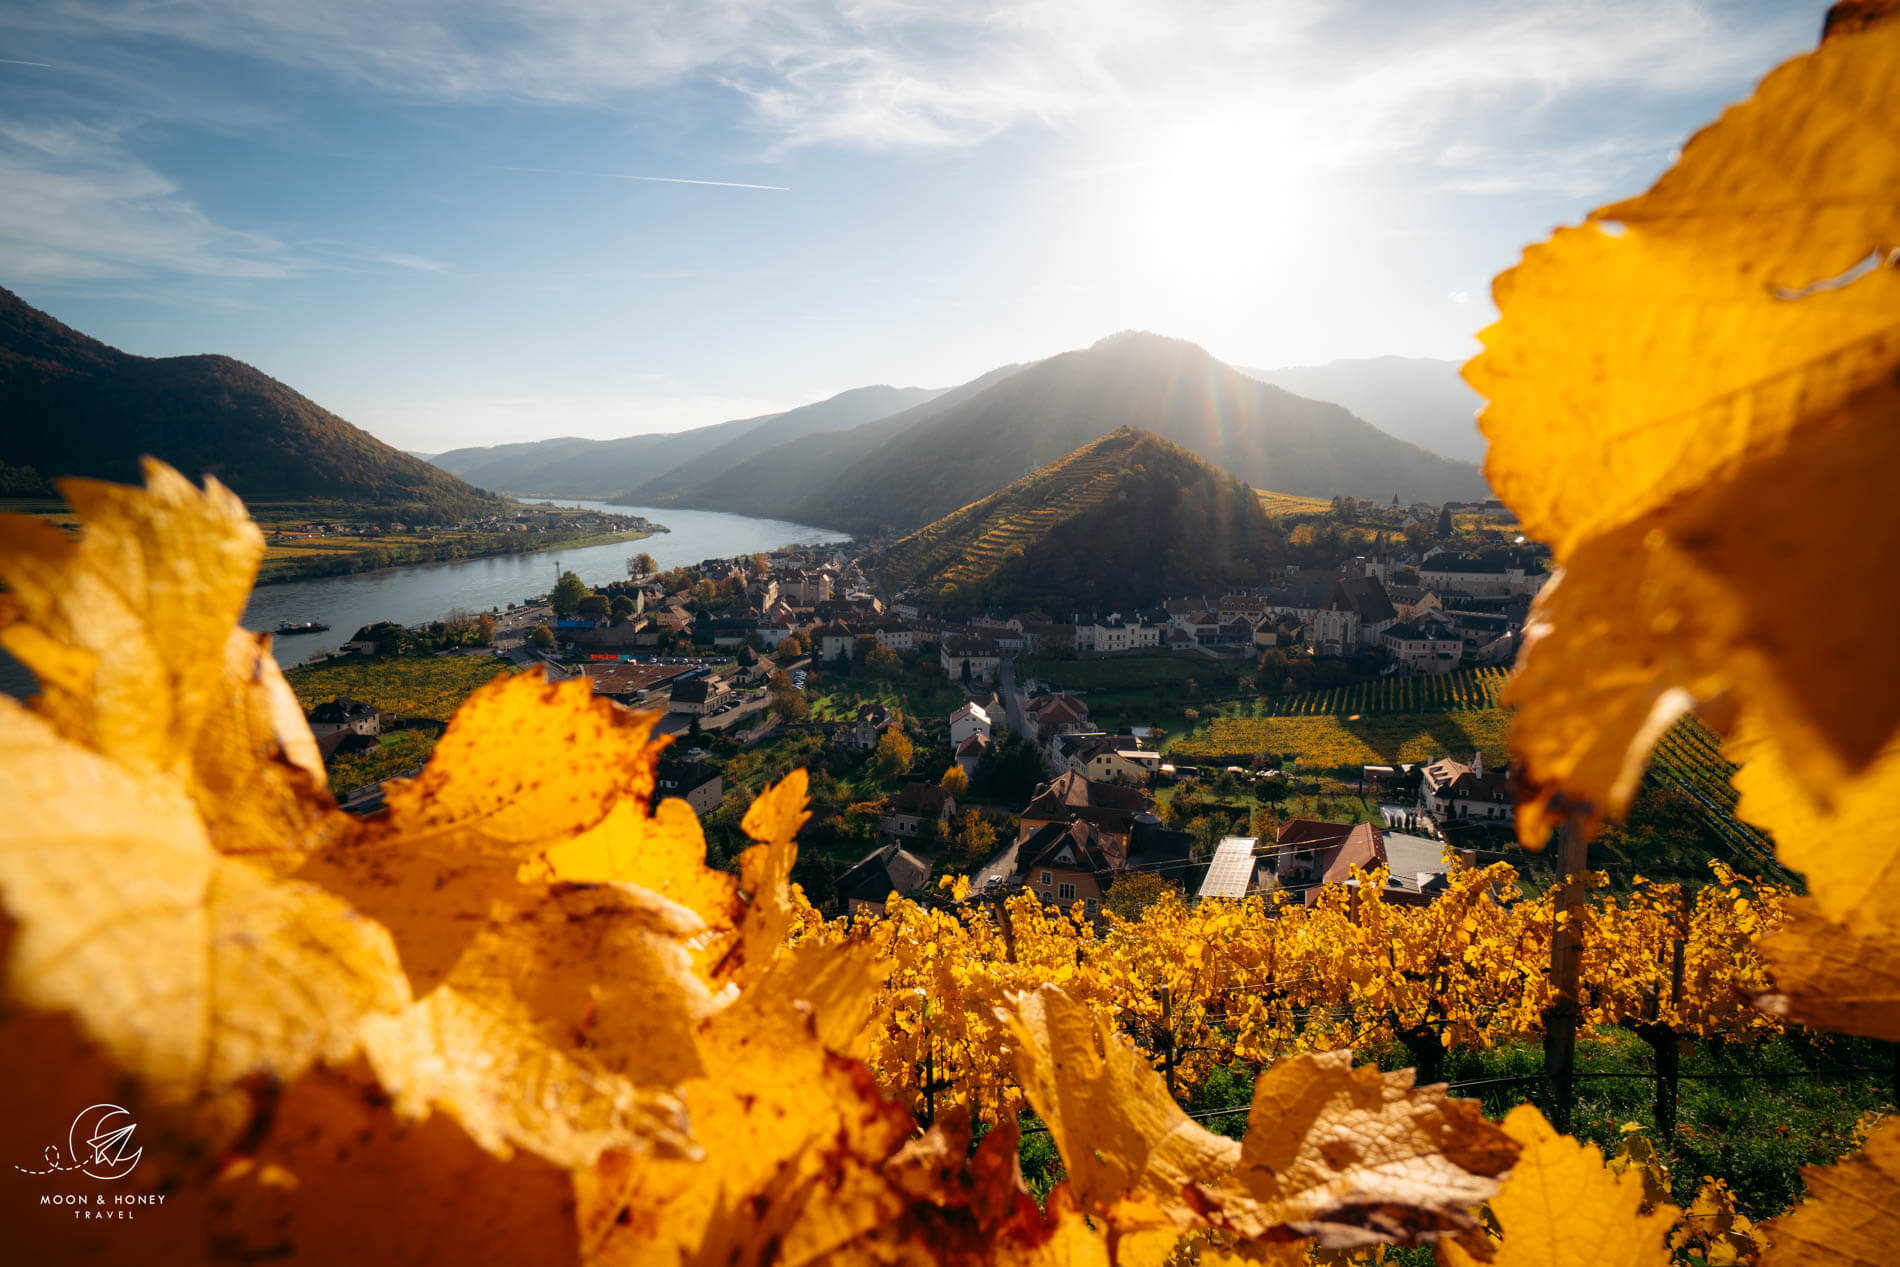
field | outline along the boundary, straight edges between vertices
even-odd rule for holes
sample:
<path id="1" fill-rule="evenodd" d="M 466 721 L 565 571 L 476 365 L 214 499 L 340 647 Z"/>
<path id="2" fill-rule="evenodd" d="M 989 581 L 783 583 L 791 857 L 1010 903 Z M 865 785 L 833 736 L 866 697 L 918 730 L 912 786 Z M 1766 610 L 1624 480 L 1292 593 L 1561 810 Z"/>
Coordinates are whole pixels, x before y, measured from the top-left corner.
<path id="1" fill-rule="evenodd" d="M 1385 679 L 1259 700 L 1247 714 L 1231 711 L 1176 741 L 1168 751 L 1178 759 L 1245 762 L 1264 752 L 1276 760 L 1296 760 L 1305 766 L 1332 769 L 1367 764 L 1418 762 L 1449 754 L 1467 759 L 1474 750 L 1482 750 L 1488 762 L 1505 763 L 1510 713 L 1498 706 L 1497 696 L 1506 675 L 1503 669 L 1481 668 L 1441 676 Z"/>
<path id="2" fill-rule="evenodd" d="M 1256 492 L 1263 510 L 1271 517 L 1281 517 L 1304 514 L 1325 513 L 1332 509 L 1331 501 L 1327 499 L 1308 497 L 1257 489 Z"/>
<path id="3" fill-rule="evenodd" d="M 1275 761 L 1296 761 L 1309 768 L 1336 769 L 1359 765 L 1425 761 L 1450 754 L 1467 760 L 1475 749 L 1483 751 L 1488 763 L 1501 766 L 1508 757 L 1509 711 L 1495 708 L 1346 716 L 1318 715 L 1283 717 L 1217 717 L 1200 729 L 1173 742 L 1167 751 L 1172 759 L 1245 763 L 1264 752 Z"/>
<path id="4" fill-rule="evenodd" d="M 497 675 L 515 671 L 512 663 L 504 658 L 485 656 L 403 656 L 399 657 L 348 657 L 287 670 L 285 675 L 305 711 L 339 696 L 346 696 L 366 702 L 390 714 L 392 719 L 413 717 L 445 722 L 468 694 Z"/>

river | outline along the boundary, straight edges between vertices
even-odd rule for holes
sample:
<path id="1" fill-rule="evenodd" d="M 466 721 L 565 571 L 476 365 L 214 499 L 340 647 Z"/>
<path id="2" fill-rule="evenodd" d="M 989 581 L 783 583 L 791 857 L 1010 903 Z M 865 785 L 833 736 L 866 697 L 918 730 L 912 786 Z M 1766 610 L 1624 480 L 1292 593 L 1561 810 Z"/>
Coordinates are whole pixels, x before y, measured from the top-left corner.
<path id="1" fill-rule="evenodd" d="M 270 632 L 281 622 L 317 621 L 331 626 L 327 633 L 280 637 L 274 642 L 279 663 L 288 666 L 336 648 L 361 627 L 384 619 L 411 626 L 431 620 L 457 607 L 480 612 L 548 592 L 557 576 L 556 565 L 596 587 L 627 576 L 626 560 L 638 552 L 650 553 L 662 569 L 705 560 L 766 552 L 784 546 L 848 541 L 848 535 L 790 522 L 700 510 L 630 506 L 574 499 L 522 498 L 531 501 L 640 515 L 671 529 L 640 540 L 422 565 L 267 585 L 254 590 L 242 621 L 247 628 Z"/>

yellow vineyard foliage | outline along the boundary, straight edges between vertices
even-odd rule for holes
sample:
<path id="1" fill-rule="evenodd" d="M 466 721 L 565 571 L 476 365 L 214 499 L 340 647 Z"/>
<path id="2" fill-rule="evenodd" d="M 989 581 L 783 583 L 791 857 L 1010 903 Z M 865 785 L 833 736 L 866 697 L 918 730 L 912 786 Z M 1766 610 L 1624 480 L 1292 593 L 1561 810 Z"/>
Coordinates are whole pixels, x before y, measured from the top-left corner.
<path id="1" fill-rule="evenodd" d="M 7 1003 L 0 1031 L 10 1087 L 82 1088 L 64 1111 L 113 1106 L 135 1121 L 142 1149 L 132 1174 L 102 1176 L 32 1164 L 72 1143 L 37 1098 L 0 1119 L 0 1145 L 12 1156 L 0 1233 L 31 1262 L 123 1257 L 106 1230 L 31 1200 L 35 1190 L 151 1198 L 141 1260 L 413 1261 L 415 1257 L 504 1262 L 1133 1261 L 1120 1238 L 1165 1254 L 1179 1234 L 1220 1234 L 1224 1244 L 1422 1240 L 1468 1228 L 1517 1150 L 1472 1112 L 1400 1077 L 1316 1064 L 1296 1104 L 1263 1090 L 1244 1144 L 1167 1127 L 1181 1112 L 1137 1051 L 1110 1031 L 1091 1034 L 1133 1126 L 1109 1143 L 1084 1132 L 1062 1142 L 1078 1180 L 1039 1209 L 1020 1182 L 1009 1132 L 972 1153 L 966 1124 L 952 1119 L 921 1135 L 908 1109 L 881 1092 L 868 1064 L 873 1002 L 890 968 L 869 939 L 800 937 L 815 921 L 789 877 L 806 796 L 802 771 L 753 802 L 738 880 L 708 870 L 696 817 L 679 801 L 652 808 L 657 751 L 652 719 L 535 673 L 497 679 L 466 700 L 418 778 L 388 785 L 386 810 L 362 820 L 338 812 L 311 762 L 313 747 L 265 644 L 235 627 L 258 535 L 234 498 L 151 463 L 145 490 L 71 484 L 83 531 L 71 542 L 11 521 L 0 538 L 6 640 L 49 684 L 31 708 L 0 700 L 0 771 L 13 822 L 0 844 Z M 1040 1105 L 1089 1102 L 1096 1082 L 1045 1037 L 1090 1015 L 1054 987 L 1004 1000 L 998 1022 L 1017 1035 L 1018 1075 Z M 137 691 L 95 633 L 101 623 L 126 639 L 147 678 Z M 1161 1182 L 1150 1178 L 1159 1122 L 1173 1158 Z M 1183 1184 L 1216 1204 L 1183 1203 Z"/>
<path id="2" fill-rule="evenodd" d="M 1024 1189 L 1008 1124 L 974 1147 L 967 1114 L 920 1127 L 872 1073 L 873 1015 L 893 964 L 872 934 L 823 935 L 789 878 L 806 789 L 796 774 L 753 804 L 737 882 L 708 872 L 696 821 L 678 805 L 654 807 L 652 720 L 530 673 L 486 685 L 459 709 L 428 767 L 368 820 L 335 809 L 302 716 L 263 640 L 236 625 L 263 546 L 234 496 L 150 464 L 143 489 L 68 482 L 81 533 L 0 518 L 0 640 L 43 684 L 32 707 L 0 699 L 0 1070 L 0 1240 L 10 1261 L 404 1263 L 1118 1263 L 1295 1261 L 1309 1249 L 1432 1241 L 1451 1262 L 1661 1263 L 1672 1212 L 1644 1208 L 1644 1185 L 1519 1108 L 1500 1130 L 1437 1088 L 1312 1052 L 1286 1058 L 1257 1080 L 1246 1138 L 1228 1142 L 1185 1121 L 1150 1064 L 1079 998 L 1087 978 L 1057 972 L 991 1007 L 989 1039 L 1056 1138 L 1069 1177 L 1039 1207 Z M 1469 374 L 1490 395 L 1491 479 L 1564 567 L 1542 598 L 1513 692 L 1531 800 L 1519 820 L 1532 840 L 1565 815 L 1596 822 L 1625 805 L 1652 739 L 1685 706 L 1705 705 L 1749 762 L 1743 807 L 1809 875 L 1811 894 L 1769 943 L 1772 1009 L 1873 1035 L 1900 1033 L 1900 943 L 1885 838 L 1841 839 L 1893 790 L 1900 693 L 1858 663 L 1864 641 L 1896 626 L 1885 570 L 1900 544 L 1900 519 L 1880 511 L 1900 453 L 1900 275 L 1890 264 L 1900 210 L 1900 24 L 1862 3 L 1815 54 L 1792 61 L 1699 138 L 1656 188 L 1538 246 L 1497 285 L 1502 316 Z M 1767 1230 L 1767 1263 L 1887 1262 L 1900 1229 L 1896 1125 L 1887 1122 L 1841 1165 L 1809 1172 L 1809 1202 Z M 1017 955 L 1045 953 L 1031 927 L 1006 936 Z M 1695 1237 L 1725 1232 L 1713 1196 Z"/>

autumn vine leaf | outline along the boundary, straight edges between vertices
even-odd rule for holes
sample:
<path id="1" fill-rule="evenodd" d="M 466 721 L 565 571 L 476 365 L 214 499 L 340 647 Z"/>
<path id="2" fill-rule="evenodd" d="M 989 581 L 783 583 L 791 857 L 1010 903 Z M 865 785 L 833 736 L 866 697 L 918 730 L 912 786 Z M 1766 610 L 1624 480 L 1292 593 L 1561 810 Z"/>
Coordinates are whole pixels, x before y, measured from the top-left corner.
<path id="1" fill-rule="evenodd" d="M 1689 141 L 1676 165 L 1647 194 L 1604 208 L 1532 249 L 1494 285 L 1501 316 L 1465 375 L 1490 400 L 1480 424 L 1491 443 L 1485 473 L 1531 535 L 1549 542 L 1562 569 L 1536 602 L 1508 700 L 1518 706 L 1514 743 L 1529 796 L 1517 819 L 1523 841 L 1537 848 L 1566 814 L 1593 822 L 1625 810 L 1657 734 L 1686 708 L 1724 696 L 1763 722 L 1791 770 L 1820 789 L 1839 786 L 1864 772 L 1900 720 L 1900 695 L 1866 691 L 1860 668 L 1864 631 L 1891 627 L 1897 612 L 1889 586 L 1841 584 L 1841 577 L 1877 574 L 1900 549 L 1900 518 L 1871 514 L 1843 527 L 1842 508 L 1879 505 L 1899 465 L 1900 272 L 1881 254 L 1900 239 L 1900 153 L 1889 128 L 1900 107 L 1900 26 L 1889 19 L 1846 33 L 1769 74 L 1755 95 Z M 1829 621 L 1792 623 L 1787 613 L 1826 609 Z"/>
<path id="2" fill-rule="evenodd" d="M 1633 1171 L 1617 1175 L 1606 1168 L 1597 1149 L 1556 1133 L 1533 1105 L 1519 1105 L 1506 1117 L 1502 1129 L 1522 1150 L 1501 1191 L 1489 1203 L 1503 1234 L 1493 1267 L 1667 1267 L 1672 1258 L 1665 1238 L 1676 1217 L 1676 1209 L 1664 1203 L 1648 1213 L 1639 1213 L 1644 1201 L 1644 1177 Z M 1452 1267 L 1468 1267 L 1476 1260 L 1460 1245 L 1442 1247 Z"/>

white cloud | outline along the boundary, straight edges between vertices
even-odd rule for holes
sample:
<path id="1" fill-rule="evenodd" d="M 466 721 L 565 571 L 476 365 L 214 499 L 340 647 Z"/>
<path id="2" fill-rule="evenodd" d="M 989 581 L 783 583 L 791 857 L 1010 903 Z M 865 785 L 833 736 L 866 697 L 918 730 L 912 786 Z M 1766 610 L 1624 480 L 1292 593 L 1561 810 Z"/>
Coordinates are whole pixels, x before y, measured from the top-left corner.
<path id="1" fill-rule="evenodd" d="M 1448 293 L 1448 298 L 1452 303 L 1460 305 L 1467 305 L 1470 301 L 1470 295 L 1468 291 L 1462 290 L 1455 290 Z"/>
<path id="2" fill-rule="evenodd" d="M 989 0 L 949 6 L 924 0 L 650 0 L 633 6 L 608 0 L 240 0 L 82 0 L 58 7 L 20 6 L 0 27 L 152 36 L 328 73 L 380 93 L 427 98 L 599 103 L 694 77 L 738 92 L 771 144 L 925 148 L 974 144 L 1019 125 L 1121 126 L 1133 118 L 1187 120 L 1214 100 L 1297 121 L 1317 147 L 1354 155 L 1387 152 L 1459 124 L 1494 123 L 1501 107 L 1522 118 L 1572 94 L 1597 91 L 1679 94 L 1727 84 L 1815 36 L 1820 14 L 1786 6 L 1758 11 L 1708 0 L 1552 0 L 1505 5 L 1479 0 L 1448 6 L 1279 0 Z"/>
<path id="3" fill-rule="evenodd" d="M 0 274 L 23 281 L 134 276 L 170 272 L 232 278 L 282 277 L 300 270 L 301 264 L 281 241 L 219 225 L 181 194 L 176 184 L 129 153 L 114 130 L 71 123 L 0 121 Z"/>

